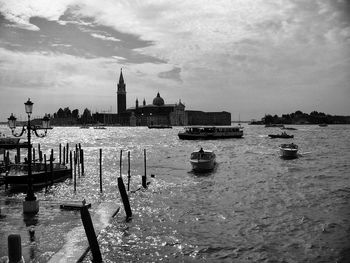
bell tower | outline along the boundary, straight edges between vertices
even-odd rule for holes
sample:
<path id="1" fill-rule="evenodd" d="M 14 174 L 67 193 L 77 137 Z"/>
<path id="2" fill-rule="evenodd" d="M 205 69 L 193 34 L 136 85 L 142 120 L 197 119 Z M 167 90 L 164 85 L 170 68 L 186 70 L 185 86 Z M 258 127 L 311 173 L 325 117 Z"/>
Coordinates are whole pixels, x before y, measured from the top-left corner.
<path id="1" fill-rule="evenodd" d="M 117 85 L 117 112 L 118 114 L 122 113 L 126 111 L 126 86 L 124 82 L 123 74 L 122 73 L 122 68 L 121 70 L 119 79 L 119 83 Z"/>

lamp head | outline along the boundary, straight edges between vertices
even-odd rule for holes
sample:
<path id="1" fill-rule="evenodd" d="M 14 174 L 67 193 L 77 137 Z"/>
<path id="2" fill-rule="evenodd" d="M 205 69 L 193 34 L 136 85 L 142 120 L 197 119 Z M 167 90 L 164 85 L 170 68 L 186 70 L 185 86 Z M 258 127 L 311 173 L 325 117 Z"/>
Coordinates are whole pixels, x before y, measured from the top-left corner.
<path id="1" fill-rule="evenodd" d="M 50 128 L 50 119 L 46 113 L 44 117 L 42 120 L 42 125 L 44 129 L 46 129 Z"/>
<path id="2" fill-rule="evenodd" d="M 28 101 L 24 103 L 25 105 L 25 110 L 28 115 L 30 115 L 32 113 L 33 105 L 34 103 L 30 101 L 30 98 L 28 98 Z"/>
<path id="3" fill-rule="evenodd" d="M 8 119 L 8 125 L 11 130 L 14 130 L 16 127 L 16 118 L 13 114 L 12 112 L 11 115 Z"/>

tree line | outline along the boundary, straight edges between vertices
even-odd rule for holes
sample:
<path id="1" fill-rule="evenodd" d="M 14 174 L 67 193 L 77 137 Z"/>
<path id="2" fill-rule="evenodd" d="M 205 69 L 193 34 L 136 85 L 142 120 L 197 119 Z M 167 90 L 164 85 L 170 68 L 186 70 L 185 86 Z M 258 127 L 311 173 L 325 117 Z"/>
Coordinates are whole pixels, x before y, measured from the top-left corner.
<path id="1" fill-rule="evenodd" d="M 82 115 L 79 114 L 79 110 L 78 109 L 70 110 L 68 106 L 63 109 L 61 107 L 58 111 L 53 114 L 51 120 L 51 124 L 56 125 L 62 125 L 83 124 L 90 124 L 95 123 L 95 122 L 92 115 L 90 110 L 86 108 L 84 110 Z"/>
<path id="2" fill-rule="evenodd" d="M 350 116 L 342 116 L 326 114 L 322 112 L 313 111 L 309 114 L 305 113 L 299 110 L 294 113 L 284 114 L 280 117 L 277 115 L 271 116 L 273 115 L 268 114 L 261 120 L 265 124 L 324 124 L 322 123 L 331 124 L 350 124 Z"/>

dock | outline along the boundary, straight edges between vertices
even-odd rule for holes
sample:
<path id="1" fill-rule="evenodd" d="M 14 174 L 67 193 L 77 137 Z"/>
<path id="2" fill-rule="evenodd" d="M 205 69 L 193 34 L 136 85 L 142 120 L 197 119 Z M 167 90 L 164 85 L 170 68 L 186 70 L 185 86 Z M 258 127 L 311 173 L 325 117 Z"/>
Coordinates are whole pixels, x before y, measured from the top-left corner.
<path id="1" fill-rule="evenodd" d="M 51 263 L 75 263 L 81 261 L 87 253 L 89 246 L 87 238 L 83 226 L 77 227 L 66 233 L 65 237 L 66 241 L 63 247 L 55 254 L 51 258 L 48 262 Z M 109 202 L 104 202 L 106 203 L 101 203 L 95 211 L 92 216 L 92 220 L 94 227 L 97 237 L 101 231 L 109 225 L 111 220 L 113 216 L 117 214 L 120 208 L 117 204 Z"/>

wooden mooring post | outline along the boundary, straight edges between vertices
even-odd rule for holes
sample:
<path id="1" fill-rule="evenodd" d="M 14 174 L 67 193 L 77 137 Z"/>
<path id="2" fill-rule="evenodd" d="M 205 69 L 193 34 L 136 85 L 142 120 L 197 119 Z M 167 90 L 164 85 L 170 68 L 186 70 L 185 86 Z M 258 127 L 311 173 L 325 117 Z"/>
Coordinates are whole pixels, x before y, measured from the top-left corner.
<path id="1" fill-rule="evenodd" d="M 54 153 L 53 149 L 51 149 L 51 153 L 52 161 L 54 161 Z"/>
<path id="2" fill-rule="evenodd" d="M 77 156 L 76 158 L 76 153 L 74 150 L 74 156 L 73 160 L 74 164 L 74 191 L 76 191 L 76 160 Z"/>
<path id="3" fill-rule="evenodd" d="M 77 145 L 76 146 L 77 164 L 78 173 L 78 177 L 80 177 L 80 151 Z"/>
<path id="4" fill-rule="evenodd" d="M 131 177 L 130 172 L 130 151 L 128 151 L 128 180 L 127 187 L 127 191 L 130 191 L 130 181 Z"/>
<path id="5" fill-rule="evenodd" d="M 122 177 L 118 177 L 117 182 L 118 180 L 118 188 L 120 193 L 124 208 L 126 214 L 126 218 L 127 220 L 131 218 L 132 217 L 132 213 L 130 205 L 129 200 Z"/>
<path id="6" fill-rule="evenodd" d="M 63 150 L 63 160 L 62 164 L 65 165 L 66 163 L 66 149 L 64 145 Z"/>
<path id="7" fill-rule="evenodd" d="M 32 152 L 32 156 L 33 160 L 32 158 L 32 162 L 34 165 L 36 161 L 35 158 L 36 160 L 35 156 L 36 158 L 35 153 L 35 149 L 33 146 Z"/>
<path id="8" fill-rule="evenodd" d="M 120 171 L 119 174 L 121 178 L 122 176 L 122 150 L 120 150 Z"/>
<path id="9" fill-rule="evenodd" d="M 145 188 L 147 188 L 147 182 L 146 167 L 146 149 L 144 149 L 144 175 L 142 177 L 142 186 Z"/>
<path id="10" fill-rule="evenodd" d="M 69 143 L 66 143 L 66 163 L 70 162 L 69 161 Z"/>
<path id="11" fill-rule="evenodd" d="M 18 145 L 16 149 L 17 151 L 17 160 L 19 164 L 21 160 L 20 148 Z"/>
<path id="12" fill-rule="evenodd" d="M 21 240 L 21 236 L 17 234 L 12 234 L 8 236 L 8 261 L 4 261 L 4 262 L 15 263 L 20 262 L 24 262 L 23 258 L 22 257 L 22 251 Z"/>
<path id="13" fill-rule="evenodd" d="M 85 173 L 84 172 L 84 152 L 82 148 L 80 153 L 81 161 L 81 171 L 83 177 Z"/>
<path id="14" fill-rule="evenodd" d="M 74 192 L 76 192 L 76 172 L 75 163 L 74 166 L 74 174 L 72 170 L 73 176 L 73 182 L 74 188 Z M 72 161 L 72 152 L 70 152 L 70 153 L 71 163 Z M 74 161 L 76 157 L 76 156 L 74 151 Z"/>
<path id="15" fill-rule="evenodd" d="M 7 151 L 6 154 L 6 159 L 5 164 L 6 170 L 9 170 L 10 162 L 9 151 Z"/>
<path id="16" fill-rule="evenodd" d="M 39 151 L 39 162 L 42 163 L 43 159 L 42 155 L 42 151 Z"/>
<path id="17" fill-rule="evenodd" d="M 97 238 L 92 221 L 87 205 L 83 205 L 80 210 L 82 222 L 84 227 L 85 231 L 89 244 L 93 259 L 94 260 L 92 261 L 97 263 L 102 262 L 102 258 Z"/>
<path id="18" fill-rule="evenodd" d="M 61 157 L 62 153 L 62 146 L 60 142 L 59 147 L 59 164 L 63 163 L 60 161 L 62 161 Z"/>
<path id="19" fill-rule="evenodd" d="M 102 187 L 102 149 L 99 149 L 99 170 L 100 186 L 100 192 L 101 194 L 103 190 Z"/>
<path id="20" fill-rule="evenodd" d="M 49 191 L 48 190 L 48 178 L 47 167 L 47 163 L 46 154 L 44 154 L 44 163 L 45 179 L 45 192 Z"/>
<path id="21" fill-rule="evenodd" d="M 53 150 L 51 151 L 50 160 L 50 172 L 51 186 L 53 185 Z"/>
<path id="22" fill-rule="evenodd" d="M 126 215 L 126 220 L 128 220 L 132 217 L 132 213 L 129 200 L 125 187 L 122 177 L 122 149 L 120 152 L 120 173 L 118 178 L 117 179 L 118 183 L 118 187 L 122 200 L 124 208 Z"/>
<path id="23" fill-rule="evenodd" d="M 41 164 L 43 160 L 42 153 L 40 143 L 38 143 L 38 149 L 39 161 Z"/>
<path id="24" fill-rule="evenodd" d="M 70 164 L 70 168 L 73 174 L 73 169 L 72 156 L 72 152 L 70 151 L 69 155 L 70 159 L 69 157 Z M 68 158 L 67 161 L 68 163 Z"/>

